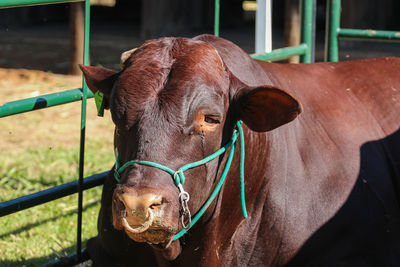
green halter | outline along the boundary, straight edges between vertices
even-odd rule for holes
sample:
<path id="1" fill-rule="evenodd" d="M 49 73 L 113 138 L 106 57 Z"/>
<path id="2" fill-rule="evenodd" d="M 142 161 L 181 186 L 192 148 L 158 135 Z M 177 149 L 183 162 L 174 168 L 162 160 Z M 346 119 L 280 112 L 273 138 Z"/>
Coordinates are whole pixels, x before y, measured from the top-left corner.
<path id="1" fill-rule="evenodd" d="M 241 127 L 242 122 L 238 121 L 237 123 L 231 139 L 227 144 L 214 153 L 199 161 L 187 164 L 181 167 L 176 172 L 168 167 L 152 161 L 132 160 L 127 162 L 121 166 L 120 166 L 118 154 L 116 156 L 116 163 L 114 177 L 119 183 L 120 179 L 120 175 L 129 165 L 138 164 L 148 166 L 160 169 L 170 174 L 173 178 L 175 184 L 180 191 L 179 198 L 183 209 L 182 224 L 184 228 L 172 238 L 176 240 L 183 236 L 199 219 L 210 205 L 221 189 L 230 168 L 233 158 L 238 135 L 240 138 L 240 186 L 242 211 L 244 218 L 247 218 L 246 204 L 245 201 L 244 178 L 244 165 L 245 151 L 244 136 L 242 126 Z M 224 153 L 230 146 L 231 148 L 226 164 L 220 179 L 215 189 L 199 211 L 192 220 L 187 203 L 189 200 L 189 195 L 183 188 L 185 180 L 184 172 L 189 169 L 194 168 L 209 162 Z M 186 216 L 189 222 L 186 226 L 184 220 L 184 219 Z"/>

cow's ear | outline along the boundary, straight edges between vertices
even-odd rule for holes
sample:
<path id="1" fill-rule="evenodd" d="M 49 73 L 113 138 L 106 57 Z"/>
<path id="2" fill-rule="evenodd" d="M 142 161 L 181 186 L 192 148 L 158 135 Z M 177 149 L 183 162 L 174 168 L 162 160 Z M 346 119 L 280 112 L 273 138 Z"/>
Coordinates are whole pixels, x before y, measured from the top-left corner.
<path id="1" fill-rule="evenodd" d="M 258 86 L 266 84 L 270 84 L 271 82 L 267 75 L 265 75 L 265 70 L 241 48 L 233 43 L 225 39 L 208 34 L 205 34 L 194 37 L 195 40 L 200 40 L 209 44 L 213 46 L 216 50 L 224 63 L 225 66 L 234 77 L 242 83 L 247 86 Z"/>
<path id="2" fill-rule="evenodd" d="M 84 75 L 87 84 L 89 88 L 94 94 L 98 91 L 103 92 L 105 99 L 105 104 L 104 108 L 109 109 L 110 98 L 111 92 L 115 81 L 119 74 L 117 71 L 112 70 L 105 68 L 89 66 L 79 65 Z"/>
<path id="3" fill-rule="evenodd" d="M 263 132 L 272 130 L 295 119 L 300 114 L 302 110 L 301 104 L 292 96 L 288 93 L 278 88 L 269 86 L 261 86 L 263 87 L 243 88 L 234 96 L 234 109 L 238 120 L 242 120 L 252 131 Z"/>

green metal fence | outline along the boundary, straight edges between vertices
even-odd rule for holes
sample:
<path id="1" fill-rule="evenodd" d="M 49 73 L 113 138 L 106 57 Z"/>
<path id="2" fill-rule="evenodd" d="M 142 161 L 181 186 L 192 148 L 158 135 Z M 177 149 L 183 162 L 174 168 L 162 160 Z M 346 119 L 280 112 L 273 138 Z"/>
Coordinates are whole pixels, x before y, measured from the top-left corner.
<path id="1" fill-rule="evenodd" d="M 81 101 L 81 110 L 80 145 L 78 178 L 76 181 L 61 185 L 5 202 L 0 203 L 0 217 L 5 216 L 38 205 L 73 194 L 78 193 L 77 249 L 75 253 L 68 256 L 60 260 L 47 264 L 47 266 L 68 266 L 85 261 L 88 257 L 86 250 L 82 248 L 81 230 L 82 228 L 82 201 L 83 191 L 103 184 L 104 180 L 107 176 L 109 172 L 105 172 L 84 178 L 85 131 L 86 123 L 86 107 L 87 99 L 93 97 L 83 79 L 81 88 L 74 89 L 20 100 L 6 103 L 0 106 L 0 118 L 21 113 L 68 103 L 76 101 Z M 257 59 L 274 61 L 284 59 L 296 55 L 300 55 L 302 62 L 308 63 L 312 62 L 314 18 L 314 0 L 301 0 L 302 20 L 302 43 L 298 46 L 277 49 L 267 54 L 253 54 L 252 57 Z M 83 61 L 86 66 L 89 61 L 89 43 L 90 21 L 90 0 L 0 0 L 0 8 L 4 8 L 72 2 L 85 2 L 85 20 L 84 57 Z M 215 8 L 214 35 L 219 36 L 220 4 L 220 0 L 215 0 Z"/>
<path id="2" fill-rule="evenodd" d="M 337 62 L 339 59 L 339 39 L 361 40 L 374 41 L 400 41 L 400 32 L 392 31 L 371 30 L 353 29 L 340 28 L 341 8 L 341 0 L 327 0 L 327 18 L 326 22 L 325 55 L 325 61 Z"/>
<path id="3" fill-rule="evenodd" d="M 251 56 L 256 59 L 267 61 L 276 61 L 288 58 L 294 56 L 299 55 L 301 56 L 300 61 L 303 63 L 313 63 L 313 50 L 315 30 L 315 0 L 300 0 L 301 18 L 301 44 L 297 46 L 287 47 L 273 50 L 269 53 L 252 54 Z"/>
<path id="4" fill-rule="evenodd" d="M 101 173 L 84 179 L 85 128 L 86 126 L 86 106 L 88 97 L 93 97 L 83 79 L 82 84 L 82 88 L 65 91 L 6 103 L 0 107 L 0 118 L 12 115 L 76 101 L 81 101 L 81 116 L 80 139 L 79 166 L 77 181 L 61 185 L 29 195 L 1 203 L 0 204 L 0 217 L 38 205 L 73 194 L 78 193 L 77 240 L 77 249 L 75 253 L 67 257 L 61 261 L 60 260 L 50 263 L 50 265 L 70 265 L 81 262 L 88 259 L 87 253 L 82 247 L 82 208 L 83 190 L 91 188 L 102 184 L 108 172 Z M 0 0 L 0 8 L 5 8 L 38 5 L 73 2 L 85 2 L 84 43 L 84 56 L 83 61 L 84 65 L 88 65 L 89 59 L 89 44 L 90 22 L 90 0 Z"/>

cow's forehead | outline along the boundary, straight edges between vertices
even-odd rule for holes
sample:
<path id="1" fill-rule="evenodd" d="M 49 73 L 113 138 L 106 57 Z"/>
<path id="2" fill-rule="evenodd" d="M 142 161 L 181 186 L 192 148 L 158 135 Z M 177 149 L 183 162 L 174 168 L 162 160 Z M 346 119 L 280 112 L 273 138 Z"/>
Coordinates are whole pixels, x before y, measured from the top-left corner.
<path id="1" fill-rule="evenodd" d="M 135 119 L 133 114 L 140 114 L 148 104 L 161 97 L 167 95 L 169 99 L 175 103 L 169 103 L 175 105 L 177 109 L 185 107 L 182 105 L 177 105 L 176 101 L 182 103 L 191 98 L 200 94 L 205 95 L 213 95 L 217 94 L 221 95 L 228 90 L 229 84 L 229 80 L 222 61 L 217 51 L 210 45 L 204 42 L 185 38 L 163 38 L 147 42 L 136 50 L 126 61 L 125 67 L 115 85 L 113 100 L 114 104 L 114 109 L 123 109 L 131 122 Z"/>
<path id="2" fill-rule="evenodd" d="M 125 64 L 127 67 L 120 79 L 130 79 L 134 78 L 139 79 L 151 79 L 153 84 L 151 89 L 158 91 L 162 90 L 164 85 L 172 78 L 177 79 L 177 83 L 184 83 L 189 80 L 202 78 L 206 80 L 219 83 L 225 76 L 224 65 L 222 60 L 215 48 L 206 42 L 184 38 L 160 38 L 160 39 L 148 41 L 133 53 L 127 60 Z"/>

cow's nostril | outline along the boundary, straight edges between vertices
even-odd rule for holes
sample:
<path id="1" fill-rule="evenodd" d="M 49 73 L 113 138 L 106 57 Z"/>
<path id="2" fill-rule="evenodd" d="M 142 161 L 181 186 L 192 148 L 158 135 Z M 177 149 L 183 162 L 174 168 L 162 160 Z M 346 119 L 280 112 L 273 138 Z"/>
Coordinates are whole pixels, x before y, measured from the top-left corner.
<path id="1" fill-rule="evenodd" d="M 122 218 L 122 222 L 125 227 L 125 229 L 129 231 L 130 232 L 137 234 L 145 232 L 150 227 L 153 222 L 154 217 L 152 212 L 149 208 L 148 212 L 149 216 L 148 216 L 147 220 L 140 225 L 138 227 L 134 228 L 130 225 L 126 217 L 126 213 Z"/>
<path id="2" fill-rule="evenodd" d="M 151 204 L 149 208 L 151 209 L 155 209 L 160 207 L 161 205 L 161 203 L 155 203 Z"/>
<path id="3" fill-rule="evenodd" d="M 133 216 L 139 219 L 146 219 L 148 216 L 149 210 L 156 210 L 160 208 L 162 204 L 162 197 L 159 195 L 149 193 L 140 195 L 133 193 L 125 192 L 119 196 L 119 200 L 123 203 L 128 213 L 128 216 Z"/>

